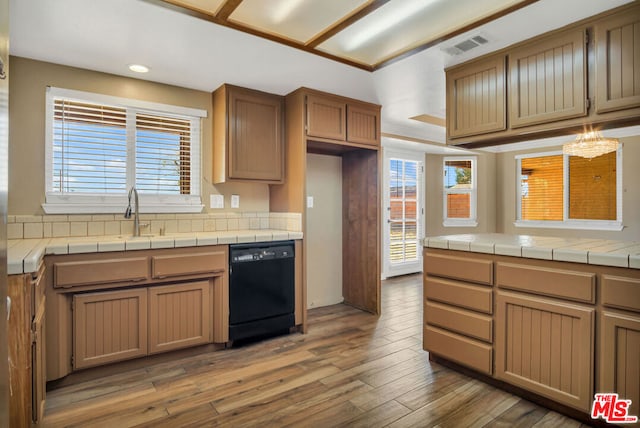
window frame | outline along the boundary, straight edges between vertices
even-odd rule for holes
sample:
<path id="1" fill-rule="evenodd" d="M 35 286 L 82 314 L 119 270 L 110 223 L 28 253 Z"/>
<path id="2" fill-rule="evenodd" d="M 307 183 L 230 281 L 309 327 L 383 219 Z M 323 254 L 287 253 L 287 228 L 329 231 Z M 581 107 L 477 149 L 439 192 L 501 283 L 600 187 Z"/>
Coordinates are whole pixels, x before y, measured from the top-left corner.
<path id="1" fill-rule="evenodd" d="M 516 167 L 516 220 L 513 224 L 517 227 L 567 229 L 590 230 L 621 231 L 624 227 L 622 214 L 623 194 L 623 189 L 622 152 L 623 144 L 620 143 L 616 152 L 616 220 L 569 219 L 569 155 L 565 154 L 561 150 L 515 155 Z M 548 156 L 556 156 L 563 155 L 563 220 L 522 220 L 522 211 L 521 160 L 523 159 Z"/>
<path id="2" fill-rule="evenodd" d="M 53 189 L 54 100 L 59 99 L 108 105 L 126 109 L 127 122 L 131 121 L 135 124 L 136 113 L 150 114 L 182 119 L 189 119 L 191 123 L 190 158 L 190 194 L 179 195 L 175 194 L 157 194 L 139 193 L 140 213 L 200 213 L 204 207 L 201 200 L 201 164 L 202 128 L 201 119 L 208 116 L 206 110 L 164 104 L 54 87 L 47 87 L 46 94 L 45 129 L 45 202 L 41 205 L 46 214 L 77 214 L 122 213 L 128 202 L 127 192 L 135 183 L 135 154 L 136 136 L 127 131 L 127 161 L 126 170 L 127 190 L 123 193 L 114 194 L 92 193 L 75 194 L 58 192 Z"/>
<path id="3" fill-rule="evenodd" d="M 443 208 L 443 226 L 448 227 L 478 227 L 477 216 L 477 156 L 447 156 L 443 158 L 442 170 Z M 444 179 L 447 161 L 471 161 L 471 173 L 472 185 L 470 189 L 446 189 Z M 465 219 L 457 218 L 448 218 L 447 194 L 470 194 L 470 217 Z"/>

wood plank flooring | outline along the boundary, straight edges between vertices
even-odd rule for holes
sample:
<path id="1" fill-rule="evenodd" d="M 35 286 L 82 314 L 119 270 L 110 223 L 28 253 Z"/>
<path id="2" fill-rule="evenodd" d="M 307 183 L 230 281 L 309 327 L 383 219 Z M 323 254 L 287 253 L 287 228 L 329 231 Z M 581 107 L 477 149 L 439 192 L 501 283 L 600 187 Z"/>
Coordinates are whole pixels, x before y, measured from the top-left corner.
<path id="1" fill-rule="evenodd" d="M 291 334 L 223 351 L 204 353 L 65 387 L 48 392 L 46 412 L 42 426 L 51 427 L 75 426 L 100 427 L 199 427 L 203 426 L 266 427 L 302 426 L 307 427 L 463 427 L 467 426 L 488 427 L 580 427 L 580 423 L 432 362 L 422 348 L 422 287 L 420 274 L 383 281 L 382 316 L 376 317 L 344 305 L 337 305 L 309 310 L 309 334 Z"/>

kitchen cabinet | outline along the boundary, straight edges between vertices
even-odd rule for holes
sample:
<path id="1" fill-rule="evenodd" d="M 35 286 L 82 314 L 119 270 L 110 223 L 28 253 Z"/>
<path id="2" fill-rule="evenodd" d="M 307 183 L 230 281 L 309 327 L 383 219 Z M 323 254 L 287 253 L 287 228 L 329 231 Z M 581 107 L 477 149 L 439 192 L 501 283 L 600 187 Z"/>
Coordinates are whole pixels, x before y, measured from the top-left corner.
<path id="1" fill-rule="evenodd" d="M 135 289 L 133 290 L 123 290 L 73 295 L 73 369 L 80 369 L 124 360 L 147 355 L 147 289 Z"/>
<path id="2" fill-rule="evenodd" d="M 10 345 L 8 349 L 10 384 L 9 413 L 10 426 L 23 427 L 42 420 L 44 411 L 46 383 L 44 361 L 44 338 L 43 333 L 44 325 L 45 307 L 43 275 L 45 265 L 41 265 L 38 271 L 32 274 L 16 275 L 8 275 L 8 287 L 7 294 L 11 299 L 11 310 L 8 322 L 8 341 Z"/>
<path id="3" fill-rule="evenodd" d="M 77 370 L 208 343 L 225 344 L 228 340 L 228 245 L 186 248 L 61 255 L 49 255 L 44 258 L 49 273 L 46 277 L 47 317 L 47 381 L 59 379 Z M 123 266 L 133 267 L 128 275 L 119 272 Z M 99 283 L 104 272 L 108 272 L 105 283 Z"/>
<path id="4" fill-rule="evenodd" d="M 471 260 L 448 255 L 425 254 L 423 261 L 425 274 L 424 283 L 424 324 L 423 349 L 489 375 L 493 374 L 493 340 L 492 299 L 493 265 L 491 261 Z"/>
<path id="5" fill-rule="evenodd" d="M 640 47 L 638 43 L 640 39 L 640 7 L 629 12 L 625 11 L 595 22 L 595 45 L 596 59 L 595 68 L 596 81 L 595 86 L 596 90 L 595 103 L 597 112 L 601 113 L 636 107 L 640 107 Z"/>
<path id="6" fill-rule="evenodd" d="M 306 136 L 312 139 L 317 138 L 349 143 L 379 146 L 380 142 L 380 106 L 356 101 L 337 96 L 315 92 L 308 92 L 306 96 Z"/>
<path id="7" fill-rule="evenodd" d="M 210 322 L 211 316 L 210 283 L 206 280 L 149 288 L 149 353 L 151 354 L 208 343 L 211 341 L 211 326 Z"/>
<path id="8" fill-rule="evenodd" d="M 505 78 L 506 68 L 504 55 L 499 55 L 468 64 L 462 67 L 446 72 L 447 88 L 447 131 L 449 139 L 492 132 L 506 129 L 506 83 Z"/>
<path id="9" fill-rule="evenodd" d="M 577 29 L 550 37 L 521 47 L 510 53 L 508 57 L 509 69 L 509 124 L 513 128 L 587 115 L 587 99 L 586 34 L 585 29 Z"/>
<path id="10" fill-rule="evenodd" d="M 505 381 L 585 412 L 589 411 L 593 393 L 594 349 L 593 338 L 595 333 L 594 324 L 595 308 L 584 305 L 572 304 L 559 301 L 499 290 L 496 294 L 496 377 Z"/>
<path id="11" fill-rule="evenodd" d="M 640 124 L 640 50 L 636 42 L 640 34 L 640 2 L 630 3 L 508 47 L 447 69 L 447 144 L 472 148 L 581 133 L 590 128 L 603 129 Z M 500 71 L 504 72 L 505 87 L 500 85 Z"/>
<path id="12" fill-rule="evenodd" d="M 336 97 L 321 96 L 313 94 L 309 94 L 306 98 L 307 117 L 306 128 L 307 136 L 325 138 L 334 140 L 345 141 L 347 134 L 346 115 L 347 105 L 345 101 Z"/>
<path id="13" fill-rule="evenodd" d="M 250 89 L 225 84 L 216 90 L 213 95 L 213 182 L 218 183 L 230 181 L 243 181 L 267 183 L 282 183 L 284 179 L 284 97 Z"/>
<path id="14" fill-rule="evenodd" d="M 619 275 L 602 275 L 602 302 L 604 309 L 598 318 L 600 335 L 598 356 L 599 366 L 599 376 L 596 391 L 601 392 L 613 392 L 618 393 L 621 399 L 631 400 L 630 415 L 640 415 L 640 355 L 640 278 L 635 278 Z"/>
<path id="15" fill-rule="evenodd" d="M 342 157 L 342 288 L 345 303 L 373 313 L 380 313 L 380 187 L 380 106 L 307 88 L 300 88 L 286 96 L 286 131 L 287 139 L 286 162 L 287 180 L 282 185 L 270 185 L 270 209 L 275 212 L 297 212 L 302 214 L 302 231 L 306 232 L 307 153 L 312 153 Z M 308 260 L 304 259 L 303 264 L 302 293 L 296 293 L 306 303 L 306 268 Z M 303 331 L 306 325 L 306 309 L 301 314 Z"/>

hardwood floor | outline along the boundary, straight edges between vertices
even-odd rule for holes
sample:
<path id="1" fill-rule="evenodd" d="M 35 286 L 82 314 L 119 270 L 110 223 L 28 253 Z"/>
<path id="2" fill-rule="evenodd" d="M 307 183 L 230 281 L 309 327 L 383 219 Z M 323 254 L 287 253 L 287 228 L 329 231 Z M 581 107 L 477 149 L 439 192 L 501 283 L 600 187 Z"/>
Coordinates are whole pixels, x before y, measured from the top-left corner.
<path id="1" fill-rule="evenodd" d="M 48 392 L 46 414 L 42 425 L 48 427 L 71 426 L 111 427 L 198 427 L 202 426 L 263 427 L 277 426 L 360 427 L 462 427 L 466 426 L 507 427 L 580 427 L 580 423 L 432 362 L 421 347 L 422 297 L 421 275 L 413 275 L 383 281 L 382 317 L 376 317 L 344 305 L 337 305 L 309 310 L 309 334 L 291 334 L 227 350 L 200 354 L 65 387 Z"/>

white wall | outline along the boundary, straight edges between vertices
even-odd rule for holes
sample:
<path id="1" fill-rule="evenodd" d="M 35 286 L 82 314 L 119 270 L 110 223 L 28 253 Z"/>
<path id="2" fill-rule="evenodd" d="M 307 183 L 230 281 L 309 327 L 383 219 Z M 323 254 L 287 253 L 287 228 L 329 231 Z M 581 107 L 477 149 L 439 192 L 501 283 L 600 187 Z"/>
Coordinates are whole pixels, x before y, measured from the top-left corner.
<path id="1" fill-rule="evenodd" d="M 307 154 L 307 196 L 314 197 L 314 206 L 306 210 L 306 232 L 305 236 L 307 265 L 307 308 L 332 305 L 343 301 L 342 289 L 342 157 L 311 154 Z"/>

